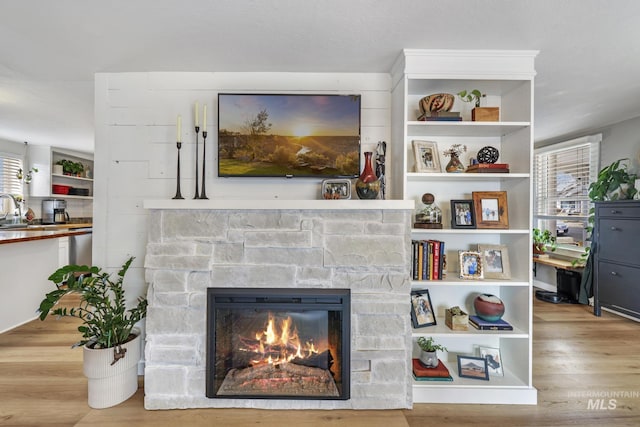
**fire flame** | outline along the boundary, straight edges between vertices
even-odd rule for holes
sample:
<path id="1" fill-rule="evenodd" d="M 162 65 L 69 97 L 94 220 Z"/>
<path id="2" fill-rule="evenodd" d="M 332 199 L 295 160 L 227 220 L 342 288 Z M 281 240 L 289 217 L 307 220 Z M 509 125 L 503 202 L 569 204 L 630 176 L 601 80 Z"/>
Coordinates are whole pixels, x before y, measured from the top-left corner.
<path id="1" fill-rule="evenodd" d="M 292 320 L 290 316 L 280 320 L 279 325 L 273 315 L 269 313 L 267 325 L 264 331 L 259 331 L 255 333 L 255 341 L 258 343 L 254 345 L 247 344 L 245 351 L 252 351 L 260 355 L 260 358 L 251 361 L 254 365 L 263 364 L 276 364 L 290 361 L 297 358 L 303 359 L 319 353 L 319 351 L 312 341 L 306 341 L 303 345 L 300 339 L 297 328 L 293 324 Z"/>

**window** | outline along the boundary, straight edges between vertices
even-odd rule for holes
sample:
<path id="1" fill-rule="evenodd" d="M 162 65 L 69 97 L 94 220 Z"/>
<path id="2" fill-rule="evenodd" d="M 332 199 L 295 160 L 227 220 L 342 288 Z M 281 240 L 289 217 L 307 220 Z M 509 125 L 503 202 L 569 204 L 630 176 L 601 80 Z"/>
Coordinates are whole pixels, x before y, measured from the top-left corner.
<path id="1" fill-rule="evenodd" d="M 544 147 L 535 150 L 534 167 L 534 227 L 555 231 L 558 238 L 558 243 L 564 243 L 582 245 L 587 240 L 586 231 L 587 220 L 591 203 L 588 197 L 589 184 L 597 179 L 599 160 L 599 146 L 602 136 L 598 134 Z"/>
<path id="2" fill-rule="evenodd" d="M 14 196 L 18 196 L 21 200 L 23 193 L 22 181 L 16 176 L 22 167 L 22 159 L 13 154 L 4 153 L 0 153 L 0 194 L 10 194 Z M 10 199 L 2 198 L 0 201 L 0 213 L 13 212 L 15 207 Z"/>

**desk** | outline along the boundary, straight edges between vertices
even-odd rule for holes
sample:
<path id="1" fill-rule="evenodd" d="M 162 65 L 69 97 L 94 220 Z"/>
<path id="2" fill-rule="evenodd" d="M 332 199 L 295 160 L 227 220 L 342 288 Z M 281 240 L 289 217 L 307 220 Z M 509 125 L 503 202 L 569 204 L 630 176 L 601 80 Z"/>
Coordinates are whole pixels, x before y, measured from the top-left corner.
<path id="1" fill-rule="evenodd" d="M 547 265 L 562 269 L 573 270 L 580 270 L 584 268 L 584 264 L 578 264 L 574 266 L 572 262 L 564 260 L 553 258 L 545 258 L 533 257 L 534 267 L 534 274 L 535 272 L 535 264 L 540 264 Z"/>

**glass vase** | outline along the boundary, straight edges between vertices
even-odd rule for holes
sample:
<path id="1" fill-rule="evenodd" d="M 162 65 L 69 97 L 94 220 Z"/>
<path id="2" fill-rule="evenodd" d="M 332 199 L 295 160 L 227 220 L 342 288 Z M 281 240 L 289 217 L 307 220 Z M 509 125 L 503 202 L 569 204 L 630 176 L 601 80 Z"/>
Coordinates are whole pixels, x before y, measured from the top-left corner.
<path id="1" fill-rule="evenodd" d="M 375 175 L 372 164 L 372 152 L 364 152 L 365 160 L 364 168 L 356 183 L 356 193 L 360 199 L 377 199 L 380 189 L 380 182 L 377 176 Z"/>

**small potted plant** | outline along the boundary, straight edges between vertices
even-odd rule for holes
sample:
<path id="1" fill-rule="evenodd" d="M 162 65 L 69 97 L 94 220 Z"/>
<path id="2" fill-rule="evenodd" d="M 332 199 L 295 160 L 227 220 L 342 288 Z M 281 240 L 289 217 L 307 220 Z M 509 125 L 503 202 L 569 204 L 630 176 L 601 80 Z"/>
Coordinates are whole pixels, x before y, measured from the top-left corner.
<path id="1" fill-rule="evenodd" d="M 469 91 L 463 90 L 456 94 L 465 102 L 473 102 L 475 106 L 472 110 L 472 121 L 499 121 L 499 107 L 480 107 L 480 99 L 487 95 L 482 93 L 477 88 Z"/>
<path id="2" fill-rule="evenodd" d="M 451 158 L 445 169 L 449 173 L 460 173 L 465 171 L 465 168 L 463 164 L 460 159 L 460 155 L 467 150 L 466 145 L 460 144 L 454 144 L 442 153 L 446 156 Z"/>
<path id="3" fill-rule="evenodd" d="M 544 254 L 547 250 L 551 251 L 555 251 L 557 246 L 556 239 L 553 235 L 550 230 L 542 230 L 538 228 L 534 228 L 532 236 L 533 240 L 533 253 L 536 255 L 540 255 Z"/>
<path id="4" fill-rule="evenodd" d="M 469 319 L 468 314 L 461 310 L 459 306 L 455 306 L 445 310 L 445 323 L 449 328 L 453 330 L 464 331 L 468 330 L 468 321 Z"/>
<path id="5" fill-rule="evenodd" d="M 123 285 L 124 277 L 134 258 L 130 257 L 119 270 L 117 280 L 112 280 L 109 274 L 98 267 L 67 265 L 56 270 L 48 279 L 56 285 L 56 289 L 46 294 L 39 307 L 40 319 L 44 321 L 50 313 L 59 317 L 75 317 L 83 322 L 77 329 L 83 337 L 71 347 L 83 346 L 83 370 L 88 379 L 88 404 L 94 408 L 106 408 L 122 402 L 132 396 L 138 388 L 137 366 L 141 355 L 140 334 L 133 326 L 146 316 L 147 304 L 146 298 L 140 297 L 134 307 L 126 310 L 125 291 Z M 56 306 L 66 294 L 78 294 L 79 299 L 75 307 Z"/>
<path id="6" fill-rule="evenodd" d="M 437 351 L 447 351 L 446 347 L 435 343 L 432 337 L 427 338 L 423 337 L 418 337 L 417 343 L 421 350 L 419 358 L 421 362 L 425 367 L 436 368 L 439 363 L 437 355 Z"/>

